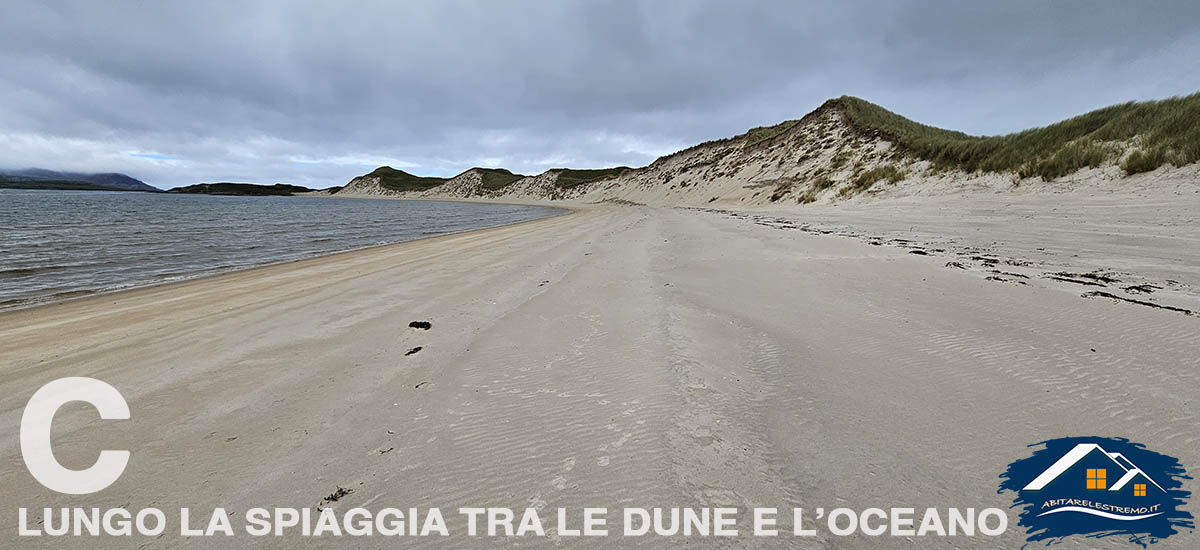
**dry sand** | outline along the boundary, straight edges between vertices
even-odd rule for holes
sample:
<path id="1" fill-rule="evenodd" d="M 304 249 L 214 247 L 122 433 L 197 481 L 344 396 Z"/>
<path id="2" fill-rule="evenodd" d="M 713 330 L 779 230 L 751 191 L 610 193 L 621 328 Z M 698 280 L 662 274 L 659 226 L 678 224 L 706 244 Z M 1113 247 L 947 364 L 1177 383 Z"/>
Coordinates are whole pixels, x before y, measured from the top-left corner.
<path id="1" fill-rule="evenodd" d="M 174 548 L 179 539 L 15 540 L 16 507 L 71 506 L 81 501 L 48 492 L 29 476 L 20 459 L 16 433 L 23 404 L 39 385 L 63 376 L 93 376 L 120 388 L 133 410 L 130 422 L 98 422 L 83 405 L 61 412 L 55 425 L 56 454 L 67 466 L 85 467 L 99 448 L 131 449 L 134 456 L 120 481 L 86 500 L 87 506 L 180 507 L 316 506 L 339 486 L 351 490 L 336 507 L 591 506 L 998 507 L 1008 509 L 1010 496 L 997 494 L 998 475 L 1037 441 L 1069 435 L 1124 435 L 1200 469 L 1200 318 L 1106 299 L 1087 299 L 1049 279 L 1033 278 L 1025 285 L 988 280 L 977 271 L 946 268 L 955 250 L 919 256 L 907 248 L 778 227 L 843 221 L 816 218 L 792 223 L 678 209 L 592 205 L 568 216 L 321 258 L 0 315 L 0 480 L 6 491 L 0 547 Z M 490 547 L 519 541 L 522 546 L 878 548 L 1017 548 L 1024 540 L 1013 513 L 1003 537 L 908 540 L 891 538 L 735 539 L 403 539 L 411 547 Z M 237 538 L 187 541 L 196 547 L 331 547 L 335 541 Z M 1145 256 L 1183 258 L 1174 272 L 1195 270 L 1193 240 L 1159 240 Z M 1115 538 L 1070 540 L 1062 548 L 1128 546 Z M 1059 239 L 1104 245 L 1103 227 Z M 375 538 L 337 540 L 338 545 L 373 548 L 397 543 Z M 1194 545 L 1194 537 L 1179 536 L 1156 545 L 1165 549 Z M 912 215 L 932 225 L 941 215 L 932 209 Z M 431 330 L 408 328 L 415 319 L 431 321 Z M 879 226 L 858 230 L 863 235 L 900 229 Z"/>

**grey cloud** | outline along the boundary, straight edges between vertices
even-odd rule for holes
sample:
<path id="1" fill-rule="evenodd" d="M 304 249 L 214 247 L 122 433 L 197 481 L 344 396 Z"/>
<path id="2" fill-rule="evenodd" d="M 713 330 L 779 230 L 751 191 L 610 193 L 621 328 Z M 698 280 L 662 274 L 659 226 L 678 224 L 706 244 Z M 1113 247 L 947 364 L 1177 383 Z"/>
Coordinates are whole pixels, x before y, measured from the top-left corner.
<path id="1" fill-rule="evenodd" d="M 477 164 L 496 164 L 529 173 L 564 164 L 582 167 L 644 164 L 673 149 L 799 116 L 837 94 L 856 94 L 920 121 L 976 133 L 1001 133 L 1041 124 L 1116 102 L 1200 91 L 1200 7 L 1192 2 L 828 2 L 720 2 L 712 0 L 624 2 L 190 2 L 4 2 L 0 14 L 0 165 L 124 171 L 164 187 L 218 179 L 334 186 L 385 161 L 421 173 L 448 175 Z"/>

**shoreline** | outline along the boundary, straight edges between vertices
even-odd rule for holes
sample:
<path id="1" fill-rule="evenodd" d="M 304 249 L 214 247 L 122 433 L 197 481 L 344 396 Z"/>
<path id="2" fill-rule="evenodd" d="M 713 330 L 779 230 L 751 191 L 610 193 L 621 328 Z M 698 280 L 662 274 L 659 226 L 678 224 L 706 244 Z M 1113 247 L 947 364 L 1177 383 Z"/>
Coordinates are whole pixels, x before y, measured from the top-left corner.
<path id="1" fill-rule="evenodd" d="M 564 200 L 555 200 L 531 198 L 525 199 L 513 197 L 499 198 L 477 197 L 459 197 L 443 196 L 427 197 L 378 194 L 317 194 L 324 191 L 319 191 L 308 194 L 297 194 L 292 196 L 298 198 L 312 198 L 374 200 L 388 200 L 461 203 L 488 204 L 518 206 L 542 206 L 552 208 L 569 208 L 573 205 L 597 204 L 568 199 Z"/>
<path id="2" fill-rule="evenodd" d="M 578 207 L 537 204 L 525 204 L 507 203 L 519 206 L 540 206 L 563 211 L 548 216 L 488 227 L 421 237 L 413 239 L 366 246 L 329 252 L 319 252 L 312 255 L 291 259 L 264 262 L 212 272 L 200 272 L 167 281 L 139 284 L 123 287 L 93 291 L 85 290 L 70 291 L 83 295 L 29 302 L 11 307 L 0 307 L 0 323 L 10 314 L 92 299 L 100 299 L 124 293 L 147 289 L 160 288 L 266 268 L 282 266 L 339 255 L 365 251 L 422 241 L 481 231 L 486 231 L 570 215 L 576 213 Z M 465 201 L 442 200 L 433 202 L 480 202 L 463 200 Z M 352 200 L 361 197 L 345 197 Z"/>

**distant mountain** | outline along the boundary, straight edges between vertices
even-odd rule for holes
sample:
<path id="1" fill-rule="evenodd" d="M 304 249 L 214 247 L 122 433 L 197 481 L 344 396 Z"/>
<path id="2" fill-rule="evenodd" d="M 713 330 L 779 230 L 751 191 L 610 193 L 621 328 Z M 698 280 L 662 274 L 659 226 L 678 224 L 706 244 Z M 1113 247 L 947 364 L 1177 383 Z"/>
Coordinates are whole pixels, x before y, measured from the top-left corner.
<path id="1" fill-rule="evenodd" d="M 168 193 L 187 194 L 257 196 L 291 196 L 297 193 L 304 193 L 317 191 L 307 187 L 285 184 L 263 185 L 258 184 L 222 182 L 218 183 L 205 183 L 170 189 Z"/>
<path id="2" fill-rule="evenodd" d="M 0 187 L 40 189 L 61 189 L 106 190 L 160 192 L 161 190 L 127 175 L 118 173 L 84 173 L 62 172 L 36 168 L 19 170 L 0 170 Z"/>

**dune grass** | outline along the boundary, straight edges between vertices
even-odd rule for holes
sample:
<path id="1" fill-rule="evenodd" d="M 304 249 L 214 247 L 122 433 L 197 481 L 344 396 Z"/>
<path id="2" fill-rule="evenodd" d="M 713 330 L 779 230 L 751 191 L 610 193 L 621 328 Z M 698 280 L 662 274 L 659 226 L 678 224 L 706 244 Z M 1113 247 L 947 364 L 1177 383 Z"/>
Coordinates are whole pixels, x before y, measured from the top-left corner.
<path id="1" fill-rule="evenodd" d="M 810 183 L 810 187 L 815 190 L 819 191 L 827 189 L 833 186 L 834 182 L 832 180 L 827 174 L 822 174 L 815 179 Z"/>
<path id="2" fill-rule="evenodd" d="M 1022 178 L 1035 176 L 1052 179 L 1086 167 L 1096 167 L 1108 161 L 1116 160 L 1118 142 L 1133 144 L 1137 148 L 1121 165 L 1127 174 L 1152 170 L 1167 163 L 1180 166 L 1200 160 L 1200 93 L 1155 101 L 1125 103 L 1100 109 L 1047 126 L 999 136 L 980 137 L 920 124 L 859 98 L 845 96 L 831 101 L 842 108 L 851 124 L 861 130 L 878 133 L 904 150 L 943 168 L 958 168 L 966 171 L 1017 172 Z"/>
<path id="3" fill-rule="evenodd" d="M 474 168 L 481 173 L 481 186 L 486 189 L 494 191 L 501 189 L 525 177 L 524 175 L 512 173 L 508 170 L 500 168 Z"/>
<path id="4" fill-rule="evenodd" d="M 828 174 L 822 174 L 809 182 L 807 189 L 797 197 L 797 202 L 804 204 L 815 202 L 818 196 L 821 192 L 834 186 L 835 183 Z"/>
<path id="5" fill-rule="evenodd" d="M 401 192 L 426 190 L 446 182 L 444 178 L 418 176 L 383 165 L 366 175 L 372 177 L 379 177 L 380 185 L 388 189 Z"/>
<path id="6" fill-rule="evenodd" d="M 788 120 L 772 126 L 760 127 L 756 127 L 751 129 L 744 134 L 746 141 L 746 147 L 750 147 L 774 138 L 790 129 L 800 122 L 798 120 Z"/>
<path id="7" fill-rule="evenodd" d="M 788 194 L 797 181 L 793 178 L 785 178 L 778 181 L 770 200 L 772 202 L 776 202 Z"/>
<path id="8" fill-rule="evenodd" d="M 861 172 L 853 176 L 848 184 L 839 190 L 837 196 L 840 197 L 847 197 L 868 190 L 877 182 L 884 180 L 891 184 L 895 184 L 902 180 L 907 175 L 905 171 L 890 164 L 885 164 Z"/>
<path id="9" fill-rule="evenodd" d="M 904 171 L 891 164 L 884 164 L 862 172 L 854 177 L 852 181 L 853 186 L 860 190 L 864 190 L 869 188 L 877 182 L 881 180 L 886 180 L 891 184 L 899 183 L 906 175 Z"/>
<path id="10" fill-rule="evenodd" d="M 562 188 L 567 189 L 580 185 L 604 179 L 617 177 L 632 169 L 625 166 L 600 169 L 554 169 L 558 174 L 556 181 L 557 185 Z"/>

